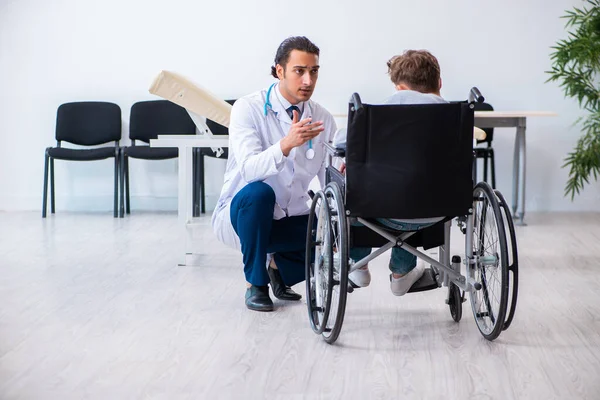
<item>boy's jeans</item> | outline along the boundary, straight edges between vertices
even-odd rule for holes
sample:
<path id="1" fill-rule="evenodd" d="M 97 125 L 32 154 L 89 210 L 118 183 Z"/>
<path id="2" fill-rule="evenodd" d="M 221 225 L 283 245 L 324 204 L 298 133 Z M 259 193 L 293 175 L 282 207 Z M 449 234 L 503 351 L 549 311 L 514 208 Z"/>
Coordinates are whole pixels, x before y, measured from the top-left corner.
<path id="1" fill-rule="evenodd" d="M 392 253 L 389 265 L 390 270 L 394 273 L 404 275 L 406 274 L 416 267 L 417 257 L 402 248 L 394 247 L 392 249 Z M 402 222 L 395 220 L 378 218 L 377 222 L 392 229 L 402 231 L 413 231 L 422 229 L 433 225 L 433 223 L 412 223 Z M 356 263 L 367 256 L 371 253 L 372 249 L 368 247 L 355 247 L 350 248 L 349 257 Z M 360 223 L 356 223 L 355 226 L 363 226 Z"/>

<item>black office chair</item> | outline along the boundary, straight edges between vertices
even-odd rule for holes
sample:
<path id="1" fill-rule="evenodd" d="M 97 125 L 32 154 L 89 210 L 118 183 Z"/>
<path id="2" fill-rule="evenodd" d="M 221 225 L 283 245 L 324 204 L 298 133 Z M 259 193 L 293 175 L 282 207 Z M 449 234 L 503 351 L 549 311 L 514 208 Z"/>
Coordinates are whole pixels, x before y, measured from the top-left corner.
<path id="1" fill-rule="evenodd" d="M 129 136 L 132 142 L 131 146 L 121 147 L 121 188 L 120 217 L 124 217 L 124 212 L 130 215 L 130 186 L 128 160 L 132 158 L 147 160 L 162 160 L 178 158 L 178 148 L 165 148 L 151 147 L 147 145 L 137 145 L 136 140 L 147 143 L 152 139 L 156 139 L 158 135 L 196 135 L 196 127 L 186 110 L 181 106 L 166 100 L 139 101 L 131 107 L 130 119 Z M 194 175 L 194 185 L 195 187 L 197 178 Z"/>
<path id="2" fill-rule="evenodd" d="M 488 180 L 488 164 L 489 162 L 491 173 L 491 184 L 492 188 L 496 189 L 495 161 L 494 156 L 494 151 L 492 146 L 493 134 L 493 128 L 483 128 L 486 134 L 486 138 L 483 140 L 477 140 L 477 145 L 486 143 L 488 147 L 475 147 L 474 152 L 477 159 L 483 159 L 483 180 L 487 182 Z M 474 103 L 475 107 L 475 111 L 494 111 L 493 107 L 487 103 Z"/>
<path id="3" fill-rule="evenodd" d="M 57 141 L 57 147 L 48 147 L 45 152 L 44 187 L 43 198 L 42 217 L 46 218 L 47 208 L 48 172 L 50 172 L 51 213 L 55 214 L 54 160 L 85 161 L 103 160 L 114 157 L 114 217 L 117 217 L 118 179 L 119 163 L 119 141 L 121 137 L 121 109 L 117 104 L 106 102 L 73 102 L 60 105 L 57 111 L 57 119 L 55 136 Z M 114 141 L 114 146 L 85 149 L 65 148 L 61 146 L 61 142 L 66 142 L 82 146 L 96 146 Z"/>
<path id="4" fill-rule="evenodd" d="M 196 174 L 200 181 L 198 185 L 199 193 L 196 193 L 196 197 L 200 200 L 196 204 L 196 208 L 200 202 L 200 210 L 194 210 L 197 212 L 205 213 L 205 185 L 204 162 L 204 156 L 213 157 L 217 157 L 217 154 L 210 148 L 200 148 L 199 151 L 198 161 L 196 165 Z M 228 135 L 229 133 L 228 128 L 209 119 L 207 119 L 206 124 L 214 135 Z M 228 148 L 223 148 L 224 153 L 218 158 L 224 159 L 228 159 Z M 236 99 L 224 100 L 231 105 L 235 104 Z"/>

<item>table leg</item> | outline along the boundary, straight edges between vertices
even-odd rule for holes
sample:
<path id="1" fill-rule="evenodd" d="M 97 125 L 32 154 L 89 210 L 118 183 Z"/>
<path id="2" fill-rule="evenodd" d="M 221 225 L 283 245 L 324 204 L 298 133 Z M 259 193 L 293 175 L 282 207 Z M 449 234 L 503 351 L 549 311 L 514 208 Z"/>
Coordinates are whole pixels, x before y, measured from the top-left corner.
<path id="1" fill-rule="evenodd" d="M 526 118 L 520 118 L 517 130 L 517 137 L 516 139 L 519 144 L 519 211 L 517 214 L 519 220 L 516 224 L 520 225 L 526 225 L 524 221 L 525 212 L 526 190 Z"/>
<path id="2" fill-rule="evenodd" d="M 188 256 L 192 254 L 191 247 L 191 232 L 188 227 L 192 214 L 193 205 L 191 200 L 192 190 L 192 179 L 191 175 L 192 165 L 192 147 L 179 147 L 178 164 L 178 222 L 180 229 L 182 242 L 181 261 L 180 265 L 184 266 L 187 265 Z"/>
<path id="3" fill-rule="evenodd" d="M 513 218 L 516 218 L 519 195 L 519 183 L 520 169 L 519 171 L 520 152 L 519 131 L 517 126 L 517 132 L 515 136 L 514 146 L 513 163 L 512 191 L 512 212 Z"/>

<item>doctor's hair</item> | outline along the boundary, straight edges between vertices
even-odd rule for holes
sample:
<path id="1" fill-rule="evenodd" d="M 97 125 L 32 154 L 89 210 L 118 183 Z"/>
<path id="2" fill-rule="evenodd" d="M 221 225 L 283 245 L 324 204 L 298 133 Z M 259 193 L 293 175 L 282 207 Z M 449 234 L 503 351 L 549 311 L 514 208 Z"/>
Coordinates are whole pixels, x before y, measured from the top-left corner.
<path id="1" fill-rule="evenodd" d="M 392 57 L 387 63 L 390 78 L 394 85 L 405 84 L 413 90 L 423 93 L 439 92 L 440 88 L 440 67 L 437 58 L 428 51 L 424 50 L 406 50 L 403 54 Z"/>
<path id="2" fill-rule="evenodd" d="M 275 59 L 274 61 L 275 65 L 271 67 L 271 75 L 278 80 L 276 69 L 276 64 L 282 65 L 284 68 L 289 60 L 291 51 L 296 50 L 312 54 L 319 56 L 320 51 L 318 47 L 307 38 L 303 36 L 296 36 L 294 37 L 290 37 L 284 40 L 280 45 L 276 53 Z"/>

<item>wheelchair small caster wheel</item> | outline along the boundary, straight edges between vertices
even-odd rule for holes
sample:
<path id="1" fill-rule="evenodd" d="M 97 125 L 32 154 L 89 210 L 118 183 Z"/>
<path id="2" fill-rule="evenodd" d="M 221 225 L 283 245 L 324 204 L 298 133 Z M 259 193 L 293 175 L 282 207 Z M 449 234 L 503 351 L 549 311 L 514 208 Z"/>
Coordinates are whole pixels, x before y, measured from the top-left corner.
<path id="1" fill-rule="evenodd" d="M 481 290 L 482 286 L 480 282 L 475 282 L 473 285 L 473 286 L 477 291 Z"/>
<path id="2" fill-rule="evenodd" d="M 453 283 L 451 283 L 449 287 L 449 296 L 448 303 L 450 311 L 452 317 L 455 322 L 460 322 L 462 315 L 462 307 L 463 299 L 460 292 L 460 288 Z"/>

